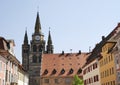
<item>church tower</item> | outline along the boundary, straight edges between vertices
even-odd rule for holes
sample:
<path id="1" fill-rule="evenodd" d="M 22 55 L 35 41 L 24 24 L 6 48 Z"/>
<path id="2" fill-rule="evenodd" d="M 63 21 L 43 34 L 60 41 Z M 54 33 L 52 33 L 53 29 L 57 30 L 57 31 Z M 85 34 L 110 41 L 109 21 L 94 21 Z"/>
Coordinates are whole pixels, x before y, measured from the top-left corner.
<path id="1" fill-rule="evenodd" d="M 44 35 L 42 34 L 40 21 L 39 14 L 38 12 L 37 15 L 35 25 L 34 32 L 32 36 L 32 39 L 30 43 L 30 47 L 29 62 L 29 85 L 40 85 L 40 76 L 41 64 L 42 54 L 45 53 L 46 53 L 45 48 L 45 44 Z"/>
<path id="2" fill-rule="evenodd" d="M 41 65 L 42 61 L 41 63 L 42 55 L 45 54 L 49 54 L 53 53 L 53 48 L 51 36 L 50 31 L 49 32 L 48 36 L 47 47 L 45 44 L 44 35 L 43 35 L 40 22 L 39 14 L 37 11 L 37 15 L 34 29 L 34 33 L 32 35 L 32 41 L 31 39 L 30 44 L 29 46 L 28 41 L 27 30 L 25 33 L 24 39 L 24 43 L 22 45 L 22 64 L 26 71 L 27 70 L 29 74 L 29 85 L 40 85 L 40 75 Z"/>
<path id="3" fill-rule="evenodd" d="M 27 29 L 24 36 L 24 41 L 22 45 L 22 64 L 25 70 L 28 71 L 29 67 L 28 69 L 29 65 L 29 56 L 30 44 L 29 46 L 28 42 Z"/>

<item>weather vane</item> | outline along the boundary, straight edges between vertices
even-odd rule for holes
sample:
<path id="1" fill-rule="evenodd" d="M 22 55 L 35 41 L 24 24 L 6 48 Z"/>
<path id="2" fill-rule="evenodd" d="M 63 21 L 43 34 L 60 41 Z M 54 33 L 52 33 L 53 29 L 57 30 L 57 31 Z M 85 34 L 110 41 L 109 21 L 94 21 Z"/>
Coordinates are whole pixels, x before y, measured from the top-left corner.
<path id="1" fill-rule="evenodd" d="M 37 6 L 37 10 L 39 13 L 39 6 Z"/>
<path id="2" fill-rule="evenodd" d="M 49 32 L 51 28 L 49 26 Z"/>

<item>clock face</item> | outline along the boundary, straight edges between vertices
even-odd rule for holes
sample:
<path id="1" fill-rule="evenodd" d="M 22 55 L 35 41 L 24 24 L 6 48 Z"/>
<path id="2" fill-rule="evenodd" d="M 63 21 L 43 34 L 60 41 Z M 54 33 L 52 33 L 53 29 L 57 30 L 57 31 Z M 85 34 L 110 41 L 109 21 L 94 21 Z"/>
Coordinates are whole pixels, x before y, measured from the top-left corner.
<path id="1" fill-rule="evenodd" d="M 37 40 L 40 40 L 40 36 L 35 36 L 36 41 Z"/>

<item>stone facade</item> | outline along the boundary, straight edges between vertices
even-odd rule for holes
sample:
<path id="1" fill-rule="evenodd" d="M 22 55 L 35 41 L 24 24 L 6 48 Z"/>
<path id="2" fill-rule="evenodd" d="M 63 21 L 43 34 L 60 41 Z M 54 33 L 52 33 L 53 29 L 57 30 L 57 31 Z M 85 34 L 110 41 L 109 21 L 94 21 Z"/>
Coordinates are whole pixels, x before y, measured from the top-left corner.
<path id="1" fill-rule="evenodd" d="M 25 32 L 24 41 L 22 47 L 22 64 L 25 69 L 29 74 L 29 85 L 34 85 L 32 84 L 36 85 L 40 85 L 40 76 L 41 64 L 42 54 L 49 53 L 53 53 L 53 47 L 50 33 L 49 31 L 48 42 L 47 46 L 45 45 L 46 43 L 44 39 L 44 36 L 41 30 L 41 26 L 40 22 L 39 13 L 37 13 L 37 15 L 35 25 L 34 33 L 32 35 L 32 40 L 31 40 L 29 45 L 28 40 L 27 31 Z"/>

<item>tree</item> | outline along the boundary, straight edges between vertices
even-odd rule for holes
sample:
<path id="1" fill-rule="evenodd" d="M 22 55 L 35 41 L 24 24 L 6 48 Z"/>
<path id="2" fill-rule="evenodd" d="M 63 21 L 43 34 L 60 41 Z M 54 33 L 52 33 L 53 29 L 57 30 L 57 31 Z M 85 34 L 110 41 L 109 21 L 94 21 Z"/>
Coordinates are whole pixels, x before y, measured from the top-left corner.
<path id="1" fill-rule="evenodd" d="M 74 77 L 73 84 L 71 85 L 84 85 L 83 80 L 78 77 L 78 75 L 75 75 Z"/>

